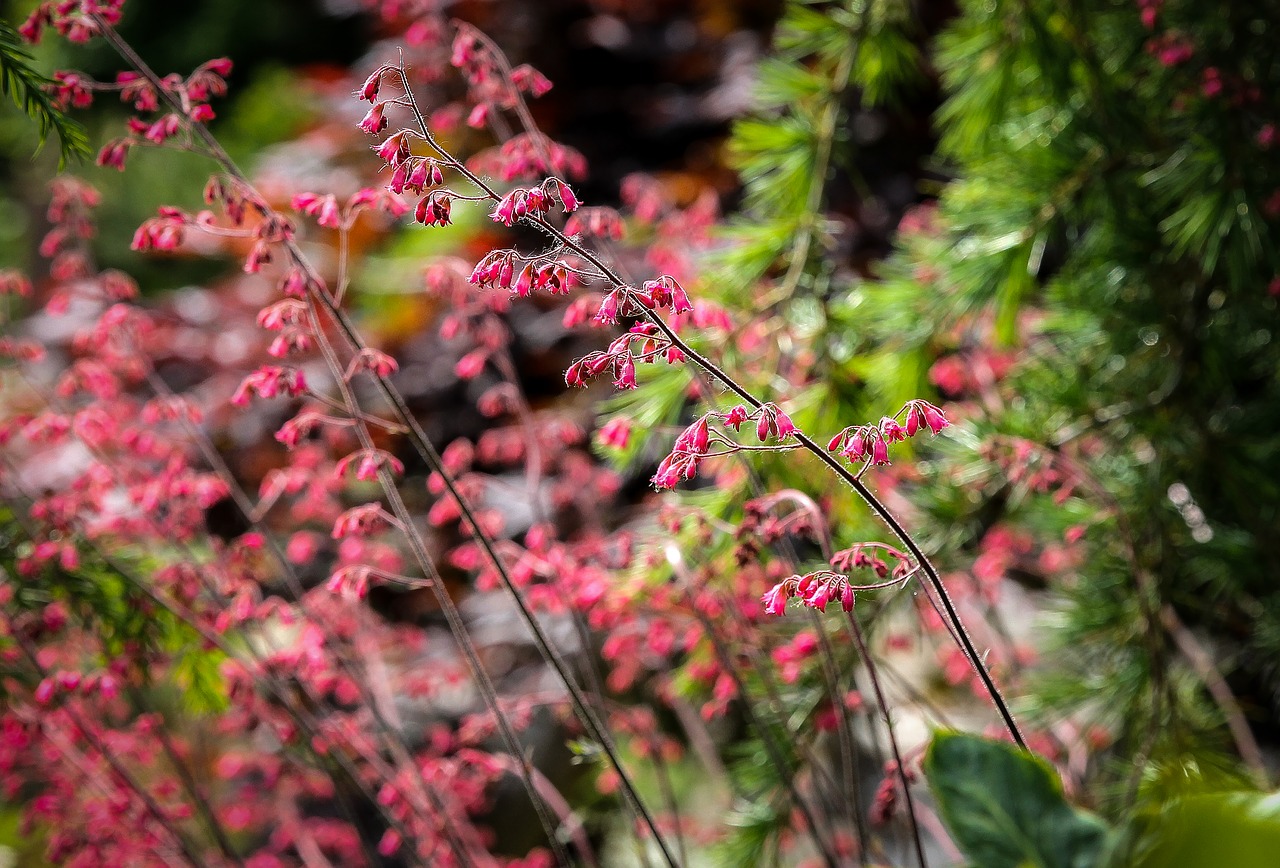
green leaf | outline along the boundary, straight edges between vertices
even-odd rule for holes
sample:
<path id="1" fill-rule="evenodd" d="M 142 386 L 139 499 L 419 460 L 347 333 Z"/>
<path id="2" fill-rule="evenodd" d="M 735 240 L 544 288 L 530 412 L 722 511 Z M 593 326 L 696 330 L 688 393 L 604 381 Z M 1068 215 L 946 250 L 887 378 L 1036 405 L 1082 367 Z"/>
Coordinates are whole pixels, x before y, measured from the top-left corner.
<path id="1" fill-rule="evenodd" d="M 60 170 L 72 158 L 84 158 L 91 151 L 84 129 L 64 112 L 57 108 L 44 88 L 53 83 L 30 65 L 31 58 L 20 36 L 7 21 L 0 19 L 0 92 L 10 96 L 15 104 L 37 123 L 41 148 L 51 131 L 57 132 L 60 144 Z"/>
<path id="2" fill-rule="evenodd" d="M 956 843 L 973 865 L 991 868 L 1093 868 L 1098 864 L 1106 831 L 1104 824 L 1092 815 L 1073 809 L 1065 800 L 1059 780 L 1046 761 L 1008 744 L 956 733 L 938 733 L 924 758 L 924 769 L 939 806 L 939 812 Z"/>
<path id="3" fill-rule="evenodd" d="M 1249 792 L 1233 792 L 1195 795 L 1183 798 L 1135 820 L 1127 831 L 1125 845 L 1110 861 L 1110 865 L 1137 868 L 1272 868 L 1280 858 L 1280 795 Z"/>

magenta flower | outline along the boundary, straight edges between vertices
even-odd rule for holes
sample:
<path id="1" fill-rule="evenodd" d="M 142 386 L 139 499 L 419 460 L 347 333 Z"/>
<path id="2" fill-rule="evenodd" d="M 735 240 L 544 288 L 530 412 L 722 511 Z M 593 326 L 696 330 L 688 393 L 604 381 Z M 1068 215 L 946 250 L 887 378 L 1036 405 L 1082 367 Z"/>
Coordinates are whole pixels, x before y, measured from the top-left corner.
<path id="1" fill-rule="evenodd" d="M 402 130 L 391 135 L 378 146 L 375 150 L 379 157 L 389 165 L 397 166 L 411 155 L 407 131 Z"/>
<path id="2" fill-rule="evenodd" d="M 749 414 L 745 406 L 740 404 L 733 407 L 725 416 L 723 422 L 724 426 L 733 428 L 736 431 L 740 430 L 740 426 L 749 418 Z"/>
<path id="3" fill-rule="evenodd" d="M 889 443 L 901 442 L 906 439 L 908 435 L 900 425 L 892 418 L 888 417 L 884 417 L 880 420 L 879 427 L 880 434 L 882 439 Z"/>
<path id="4" fill-rule="evenodd" d="M 383 75 L 390 69 L 384 65 L 375 70 L 365 81 L 358 92 L 358 99 L 365 101 L 374 102 L 378 94 Z"/>
<path id="5" fill-rule="evenodd" d="M 793 584 L 794 577 L 775 585 L 772 589 L 764 594 L 761 599 L 766 613 L 772 615 L 783 615 L 791 595 L 790 590 Z"/>
<path id="6" fill-rule="evenodd" d="M 557 193 L 565 212 L 574 212 L 579 206 L 579 202 L 572 190 L 567 184 L 557 179 L 553 179 L 556 185 Z"/>
<path id="7" fill-rule="evenodd" d="M 597 439 L 603 445 L 618 449 L 625 449 L 628 444 L 631 430 L 631 424 L 629 420 L 622 417 L 616 417 L 605 424 L 597 433 Z"/>
<path id="8" fill-rule="evenodd" d="M 369 110 L 358 126 L 365 132 L 371 134 L 375 134 L 379 133 L 387 127 L 389 122 L 384 115 L 384 108 L 385 104 L 379 103 L 375 103 Z"/>
<path id="9" fill-rule="evenodd" d="M 415 220 L 428 226 L 446 226 L 451 224 L 451 199 L 448 194 L 441 191 L 435 191 L 421 198 L 417 204 L 415 211 Z"/>

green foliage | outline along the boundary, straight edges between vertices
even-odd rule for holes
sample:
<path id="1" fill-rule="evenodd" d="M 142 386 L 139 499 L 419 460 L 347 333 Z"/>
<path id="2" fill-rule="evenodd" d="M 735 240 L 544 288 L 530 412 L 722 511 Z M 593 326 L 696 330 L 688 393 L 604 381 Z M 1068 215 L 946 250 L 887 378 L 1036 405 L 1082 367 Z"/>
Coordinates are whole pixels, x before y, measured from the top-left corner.
<path id="1" fill-rule="evenodd" d="M 196 630 L 167 609 L 157 606 L 136 577 L 151 575 L 161 565 L 154 554 L 121 554 L 109 561 L 88 547 L 81 555 L 81 563 L 72 570 L 50 564 L 15 587 L 14 599 L 9 605 L 10 614 L 38 610 L 57 600 L 65 605 L 80 628 L 96 638 L 96 653 L 84 663 L 91 667 L 106 666 L 127 648 L 155 649 L 173 660 L 172 669 L 147 673 L 153 678 L 150 687 L 177 692 L 184 710 L 197 715 L 225 709 L 227 698 L 219 668 L 226 656 L 219 650 L 207 648 Z M 7 509 L 0 513 L 0 573 L 17 576 L 16 558 L 28 555 L 31 544 L 24 529 Z"/>
<path id="2" fill-rule="evenodd" d="M 971 864 L 987 868 L 1094 868 L 1102 851 L 1106 829 L 1099 819 L 1067 805 L 1057 776 L 1045 761 L 1008 744 L 957 733 L 937 734 L 924 759 L 925 772 L 938 803 L 939 814 Z"/>
<path id="3" fill-rule="evenodd" d="M 30 65 L 32 59 L 15 29 L 6 20 L 0 19 L 0 92 L 11 97 L 15 105 L 37 124 L 40 149 L 51 132 L 58 134 L 60 150 L 59 169 L 63 168 L 69 160 L 85 158 L 90 152 L 87 136 L 82 126 L 57 107 L 45 89 L 53 82 Z"/>
<path id="4" fill-rule="evenodd" d="M 985 868 L 1193 868 L 1262 868 L 1273 865 L 1280 842 L 1280 796 L 1237 791 L 1208 792 L 1202 791 L 1179 794 L 1141 813 L 1119 829 L 1110 829 L 1094 816 L 1073 808 L 1065 801 L 1058 777 L 1045 761 L 1008 744 L 955 733 L 942 733 L 934 737 L 923 764 L 938 804 L 940 817 L 971 864 Z"/>
<path id="5" fill-rule="evenodd" d="M 962 441 L 947 442 L 921 495 L 933 517 L 930 545 L 959 568 L 992 525 L 1015 527 L 1042 545 L 1058 545 L 1069 523 L 1087 529 L 1079 566 L 1051 588 L 1047 660 L 1023 706 L 1035 720 L 1076 712 L 1114 732 L 1119 756 L 1094 779 L 1105 806 L 1127 812 L 1125 781 L 1142 772 L 1125 763 L 1217 764 L 1230 748 L 1218 709 L 1159 621 L 1165 607 L 1212 640 L 1222 671 L 1246 696 L 1242 704 L 1253 719 L 1274 718 L 1280 693 L 1280 601 L 1275 583 L 1280 557 L 1273 540 L 1280 518 L 1280 366 L 1278 298 L 1269 288 L 1280 271 L 1276 208 L 1265 204 L 1280 186 L 1280 153 L 1259 138 L 1269 116 L 1245 96 L 1217 95 L 1203 85 L 1211 71 L 1265 95 L 1280 87 L 1280 66 L 1271 35 L 1280 25 L 1280 3 L 1213 6 L 1169 1 L 1149 29 L 1133 3 L 972 0 L 940 35 L 934 55 L 947 96 L 936 117 L 948 182 L 940 188 L 934 227 L 904 236 L 874 284 L 855 283 L 828 307 L 834 325 L 861 332 L 840 364 L 884 400 L 920 389 L 923 372 L 945 354 L 967 361 L 1006 348 L 1018 354 L 1011 373 L 972 404 Z M 1014 481 L 990 449 L 1016 439 L 1030 444 L 1074 480 L 1062 497 Z M 1157 50 L 1163 38 L 1188 39 L 1189 59 L 1163 62 Z"/>
<path id="6" fill-rule="evenodd" d="M 1280 794 L 1265 795 L 1251 792 L 1227 792 L 1192 795 L 1140 816 L 1126 832 L 1108 864 L 1136 868 L 1212 868 L 1229 865 L 1233 868 L 1271 868 L 1280 852 Z"/>

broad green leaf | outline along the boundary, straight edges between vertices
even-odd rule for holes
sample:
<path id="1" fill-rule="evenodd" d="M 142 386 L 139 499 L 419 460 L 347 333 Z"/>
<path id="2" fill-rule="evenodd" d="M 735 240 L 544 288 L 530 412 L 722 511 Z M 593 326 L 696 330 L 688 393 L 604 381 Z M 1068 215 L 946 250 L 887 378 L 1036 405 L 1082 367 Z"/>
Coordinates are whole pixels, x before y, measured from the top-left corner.
<path id="1" fill-rule="evenodd" d="M 1280 862 L 1280 793 L 1233 792 L 1196 795 L 1182 798 L 1154 813 L 1136 819 L 1128 831 L 1128 842 L 1109 864 L 1116 867 L 1152 868 L 1272 868 Z"/>
<path id="2" fill-rule="evenodd" d="M 1067 805 L 1057 776 L 1044 760 L 1004 743 L 956 733 L 940 733 L 934 738 L 924 761 L 925 772 L 938 803 L 939 812 L 955 842 L 973 865 L 983 868 L 1096 868 L 1107 829 L 1098 818 Z"/>

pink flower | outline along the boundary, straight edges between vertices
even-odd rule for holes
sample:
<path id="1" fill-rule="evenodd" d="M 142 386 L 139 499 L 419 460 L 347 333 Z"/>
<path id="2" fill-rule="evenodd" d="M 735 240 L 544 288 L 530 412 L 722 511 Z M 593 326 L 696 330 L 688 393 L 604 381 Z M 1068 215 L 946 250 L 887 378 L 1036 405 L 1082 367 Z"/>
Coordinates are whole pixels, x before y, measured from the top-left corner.
<path id="1" fill-rule="evenodd" d="M 390 136 L 382 143 L 375 150 L 379 157 L 389 165 L 397 166 L 405 161 L 411 154 L 407 131 L 402 130 Z"/>
<path id="2" fill-rule="evenodd" d="M 908 437 L 908 433 L 892 418 L 888 417 L 884 417 L 880 420 L 879 427 L 882 439 L 890 443 L 900 442 L 904 440 Z"/>
<path id="3" fill-rule="evenodd" d="M 378 93 L 383 75 L 390 69 L 384 65 L 376 69 L 365 81 L 358 92 L 358 99 L 364 101 L 374 102 Z"/>
<path id="4" fill-rule="evenodd" d="M 466 120 L 467 125 L 473 128 L 479 129 L 486 124 L 491 108 L 488 103 L 479 103 L 473 107 Z"/>
<path id="5" fill-rule="evenodd" d="M 566 385 L 573 387 L 582 387 L 586 386 L 588 382 L 584 366 L 585 358 L 572 363 L 566 371 L 565 377 Z"/>
<path id="6" fill-rule="evenodd" d="M 776 426 L 776 436 L 780 439 L 795 435 L 797 430 L 792 421 L 786 413 L 778 409 L 775 416 Z"/>
<path id="7" fill-rule="evenodd" d="M 627 447 L 630 435 L 631 424 L 628 419 L 621 417 L 615 417 L 601 427 L 597 435 L 597 439 L 602 445 L 621 450 Z"/>
<path id="8" fill-rule="evenodd" d="M 55 695 L 56 687 L 55 681 L 51 678 L 46 678 L 39 683 L 34 693 L 34 698 L 37 704 L 42 705 L 46 705 L 50 703 Z"/>
<path id="9" fill-rule="evenodd" d="M 468 353 L 459 359 L 454 368 L 455 375 L 461 379 L 466 380 L 474 379 L 482 372 L 487 361 L 489 353 L 485 348 L 479 348 Z"/>
<path id="10" fill-rule="evenodd" d="M 535 98 L 542 96 L 552 88 L 552 82 L 540 72 L 528 64 L 522 64 L 511 71 L 511 80 L 517 89 L 530 93 Z"/>
<path id="11" fill-rule="evenodd" d="M 749 413 L 745 406 L 739 404 L 732 408 L 725 416 L 723 422 L 724 426 L 733 428 L 735 431 L 740 430 L 740 426 L 749 419 Z"/>
<path id="12" fill-rule="evenodd" d="M 511 288 L 512 292 L 518 296 L 523 298 L 527 297 L 531 294 L 533 285 L 534 273 L 533 263 L 531 262 L 526 264 L 520 272 Z"/>
<path id="13" fill-rule="evenodd" d="M 597 323 L 606 324 L 616 324 L 619 312 L 627 296 L 625 288 L 616 288 L 605 296 L 594 319 Z"/>
<path id="14" fill-rule="evenodd" d="M 96 158 L 96 164 L 102 167 L 111 167 L 123 172 L 131 143 L 126 139 L 118 139 L 107 143 L 99 152 Z"/>
<path id="15" fill-rule="evenodd" d="M 634 360 L 631 354 L 627 351 L 615 365 L 615 387 L 621 389 L 637 389 L 636 370 Z"/>
<path id="16" fill-rule="evenodd" d="M 709 443 L 709 416 L 702 416 L 685 430 L 676 441 L 674 447 L 674 452 L 684 452 L 703 455 L 708 451 Z"/>
<path id="17" fill-rule="evenodd" d="M 566 213 L 575 211 L 579 206 L 579 202 L 570 187 L 564 182 L 555 179 L 558 196 Z"/>
<path id="18" fill-rule="evenodd" d="M 365 536 L 384 525 L 393 523 L 394 519 L 378 503 L 368 503 L 348 510 L 340 515 L 335 522 L 332 532 L 332 538 L 337 539 L 349 536 Z"/>
<path id="19" fill-rule="evenodd" d="M 360 122 L 359 127 L 368 134 L 377 134 L 384 130 L 389 124 L 388 120 L 384 115 L 384 108 L 385 104 L 379 103 L 375 103 Z"/>
<path id="20" fill-rule="evenodd" d="M 882 436 L 877 433 L 871 447 L 872 463 L 876 465 L 888 465 L 889 463 L 887 444 Z"/>
<path id="21" fill-rule="evenodd" d="M 383 856 L 390 857 L 399 851 L 401 844 L 401 835 L 394 829 L 389 828 L 382 836 L 377 846 L 378 853 Z"/>
<path id="22" fill-rule="evenodd" d="M 791 578 L 780 583 L 764 594 L 761 599 L 766 613 L 772 615 L 784 615 L 787 603 L 790 598 L 795 576 Z"/>

